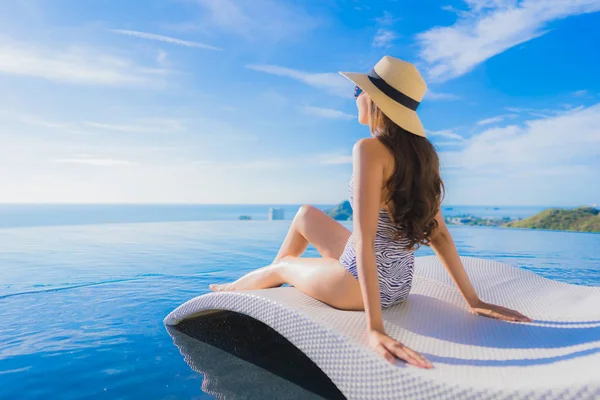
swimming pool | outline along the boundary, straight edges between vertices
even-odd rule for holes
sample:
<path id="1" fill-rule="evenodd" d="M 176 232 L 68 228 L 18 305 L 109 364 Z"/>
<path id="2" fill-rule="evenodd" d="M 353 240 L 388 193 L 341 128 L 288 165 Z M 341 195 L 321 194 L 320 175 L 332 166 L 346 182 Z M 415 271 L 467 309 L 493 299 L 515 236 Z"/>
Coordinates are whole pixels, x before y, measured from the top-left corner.
<path id="1" fill-rule="evenodd" d="M 66 399 L 86 397 L 113 398 L 214 398 L 202 389 L 204 377 L 190 368 L 162 324 L 165 315 L 184 301 L 206 292 L 208 283 L 229 281 L 255 268 L 272 262 L 291 221 L 203 221 L 15 228 L 0 229 L 0 397 L 27 399 L 45 397 Z M 489 258 L 522 266 L 546 277 L 576 284 L 600 285 L 600 235 L 594 234 L 457 226 L 450 226 L 451 231 L 461 255 Z M 241 390 L 247 390 L 255 378 L 251 366 L 239 364 L 236 370 L 227 370 L 229 382 L 237 381 Z M 262 376 L 276 388 L 291 394 L 290 385 L 277 377 Z M 212 352 L 214 367 L 227 361 L 227 355 Z M 431 249 L 423 248 L 416 255 L 432 255 Z M 319 256 L 311 246 L 305 256 Z"/>

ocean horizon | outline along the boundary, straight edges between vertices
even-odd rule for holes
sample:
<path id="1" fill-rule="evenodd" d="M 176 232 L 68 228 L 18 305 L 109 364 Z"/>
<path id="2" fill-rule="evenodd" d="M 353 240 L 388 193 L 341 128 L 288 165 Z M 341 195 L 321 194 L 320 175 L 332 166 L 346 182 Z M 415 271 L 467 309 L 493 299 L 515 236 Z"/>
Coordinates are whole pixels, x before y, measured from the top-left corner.
<path id="1" fill-rule="evenodd" d="M 216 221 L 237 220 L 243 215 L 248 216 L 253 220 L 267 220 L 269 208 L 284 208 L 284 220 L 292 220 L 298 209 L 302 204 L 60 204 L 56 204 L 0 204 L 0 228 L 32 227 L 41 226 L 86 225 L 121 223 L 172 222 L 185 221 Z M 548 208 L 573 208 L 561 206 L 496 206 L 442 205 L 442 213 L 446 216 L 471 215 L 477 217 L 508 217 L 512 219 L 525 218 L 536 214 Z M 318 209 L 329 210 L 338 204 L 312 204 Z"/>
<path id="2" fill-rule="evenodd" d="M 246 398 L 259 395 L 260 390 L 251 379 L 262 370 L 247 363 L 243 366 L 224 357 L 205 359 L 207 371 L 220 371 L 228 376 L 216 376 L 194 372 L 180 353 L 163 325 L 162 319 L 177 306 L 191 298 L 209 292 L 208 284 L 229 282 L 254 269 L 269 264 L 276 255 L 299 205 L 284 205 L 286 220 L 266 221 L 269 205 L 225 206 L 110 206 L 2 205 L 0 209 L 0 314 L 2 325 L 0 332 L 0 397 L 26 399 L 49 398 L 78 399 L 82 396 L 109 398 L 214 398 L 218 390 L 214 382 L 229 382 L 222 389 Z M 529 270 L 546 278 L 578 285 L 600 285 L 600 235 L 589 233 L 449 225 L 450 230 L 460 255 L 496 260 Z M 461 207 L 446 212 L 488 214 L 505 212 L 525 216 L 536 212 L 539 208 L 515 207 L 511 208 Z M 291 382 L 282 386 L 282 379 L 272 376 L 264 383 L 287 393 L 295 388 Z M 318 258 L 319 254 L 311 244 L 302 256 Z M 422 247 L 415 256 L 434 255 L 430 248 Z M 255 221 L 238 221 L 239 214 L 250 214 Z M 340 221 L 342 225 L 352 230 L 352 221 Z"/>

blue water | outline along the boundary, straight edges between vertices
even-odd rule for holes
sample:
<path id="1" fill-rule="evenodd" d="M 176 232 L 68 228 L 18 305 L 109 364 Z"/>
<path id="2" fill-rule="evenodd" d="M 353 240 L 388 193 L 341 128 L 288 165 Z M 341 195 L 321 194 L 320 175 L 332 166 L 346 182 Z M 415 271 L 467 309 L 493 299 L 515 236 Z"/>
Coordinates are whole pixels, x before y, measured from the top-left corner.
<path id="1" fill-rule="evenodd" d="M 19 227 L 98 224 L 112 223 L 164 222 L 187 221 L 229 220 L 239 220 L 240 215 L 248 215 L 254 220 L 267 220 L 269 207 L 283 208 L 285 213 L 285 220 L 292 220 L 297 210 L 300 205 L 168 205 L 105 205 L 96 205 L 92 204 L 84 205 L 52 204 L 44 205 L 22 204 L 5 204 L 0 206 L 0 227 Z M 478 217 L 499 217 L 524 218 L 535 214 L 549 207 L 545 206 L 444 206 L 442 210 L 445 216 L 452 216 L 468 214 Z M 334 205 L 314 205 L 324 210 L 334 207 Z"/>
<path id="2" fill-rule="evenodd" d="M 208 292 L 208 283 L 230 281 L 255 268 L 271 263 L 290 225 L 290 220 L 276 221 L 257 220 L 269 206 L 236 206 L 223 221 L 181 221 L 134 223 L 110 223 L 108 218 L 85 217 L 82 208 L 63 206 L 61 216 L 53 206 L 32 216 L 23 205 L 23 216 L 15 217 L 0 230 L 0 398 L 34 399 L 39 398 L 73 399 L 78 398 L 215 398 L 203 390 L 204 376 L 189 367 L 163 326 L 162 320 L 169 311 L 190 298 Z M 449 226 L 460 255 L 489 258 L 521 266 L 549 278 L 580 285 L 600 285 L 600 235 L 596 234 L 459 226 Z M 231 376 L 241 382 L 250 375 L 240 369 L 231 371 Z M 257 221 L 237 221 L 238 214 L 251 214 L 256 211 Z M 128 222 L 137 211 L 134 207 L 119 210 Z M 83 225 L 71 216 L 78 213 L 93 222 Z M 317 257 L 318 253 L 311 245 L 304 256 Z M 224 363 L 224 358 L 212 356 L 208 363 Z M 429 248 L 422 248 L 416 255 L 433 254 Z M 297 206 L 291 210 L 285 216 L 291 218 Z M 119 207 L 113 206 L 113 218 Z M 49 209 L 55 215 L 46 215 Z"/>

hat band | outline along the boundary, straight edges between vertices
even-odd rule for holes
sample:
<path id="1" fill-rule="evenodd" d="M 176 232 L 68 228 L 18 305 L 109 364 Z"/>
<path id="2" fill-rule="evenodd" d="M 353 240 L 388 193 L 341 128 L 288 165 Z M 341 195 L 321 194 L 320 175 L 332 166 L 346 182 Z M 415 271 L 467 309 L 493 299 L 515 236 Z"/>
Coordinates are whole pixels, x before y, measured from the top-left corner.
<path id="1" fill-rule="evenodd" d="M 372 69 L 367 75 L 370 81 L 380 90 L 386 95 L 398 103 L 411 110 L 416 111 L 420 103 L 401 92 L 396 89 L 390 85 L 382 78 Z"/>

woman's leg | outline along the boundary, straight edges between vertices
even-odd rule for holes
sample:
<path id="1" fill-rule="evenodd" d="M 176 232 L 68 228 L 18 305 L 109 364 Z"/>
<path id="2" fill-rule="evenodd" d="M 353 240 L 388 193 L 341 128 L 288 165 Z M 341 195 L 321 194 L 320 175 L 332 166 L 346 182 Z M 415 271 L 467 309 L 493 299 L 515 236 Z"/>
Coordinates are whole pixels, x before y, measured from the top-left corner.
<path id="1" fill-rule="evenodd" d="M 287 234 L 276 257 L 273 262 L 273 264 L 287 256 L 293 256 L 298 257 L 302 255 L 311 242 L 322 256 L 339 259 L 347 241 L 350 236 L 351 231 L 346 228 L 335 220 L 322 211 L 313 206 L 307 205 L 302 205 L 294 218 Z"/>
<path id="2" fill-rule="evenodd" d="M 280 249 L 272 264 L 252 271 L 235 281 L 227 284 L 211 284 L 210 289 L 215 291 L 230 290 L 245 290 L 271 288 L 287 283 L 320 300 L 333 306 L 348 304 L 348 299 L 355 298 L 349 284 L 358 290 L 359 304 L 355 299 L 350 302 L 355 307 L 362 306 L 359 283 L 338 261 L 351 234 L 349 230 L 319 209 L 309 205 L 303 205 L 297 212 Z M 306 249 L 309 243 L 313 244 L 324 258 L 301 258 L 300 256 Z M 333 289 L 334 285 L 344 290 L 339 290 Z M 344 295 L 345 290 L 349 291 Z"/>
<path id="3" fill-rule="evenodd" d="M 260 268 L 249 273 L 232 283 L 220 285 L 210 285 L 211 289 L 216 291 L 261 289 L 275 287 L 287 283 L 302 291 L 308 295 L 333 307 L 346 310 L 364 310 L 359 282 L 340 264 L 338 260 L 330 257 L 318 258 L 308 258 L 287 256 L 276 263 Z"/>

